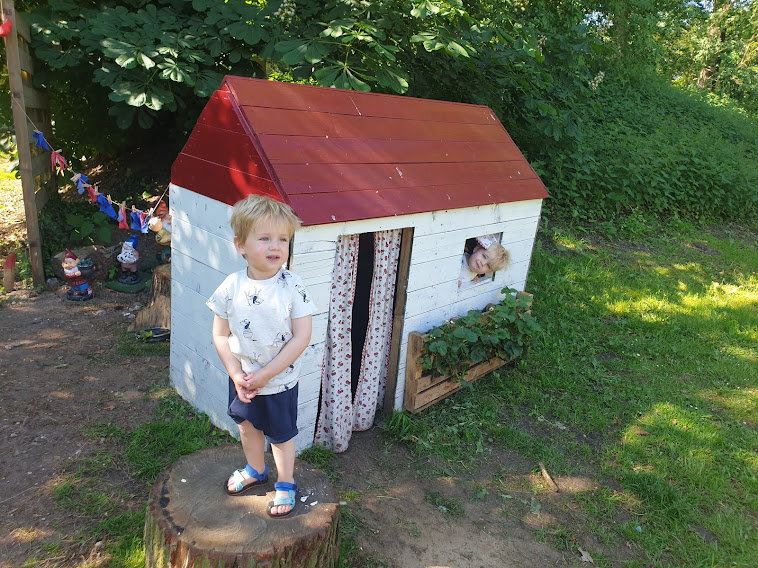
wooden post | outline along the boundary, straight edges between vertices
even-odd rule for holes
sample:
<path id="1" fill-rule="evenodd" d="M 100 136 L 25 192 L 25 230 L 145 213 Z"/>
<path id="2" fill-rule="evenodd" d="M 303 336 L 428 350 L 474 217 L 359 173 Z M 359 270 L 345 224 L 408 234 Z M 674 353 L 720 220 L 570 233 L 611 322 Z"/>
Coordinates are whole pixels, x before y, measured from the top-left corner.
<path id="1" fill-rule="evenodd" d="M 37 187 L 40 182 L 44 183 L 50 179 L 54 185 L 56 180 L 50 174 L 50 160 L 40 159 L 40 155 L 33 156 L 33 140 L 31 134 L 34 129 L 27 119 L 27 115 L 34 114 L 35 125 L 43 132 L 48 140 L 52 137 L 47 100 L 46 95 L 32 88 L 32 57 L 28 48 L 30 37 L 29 27 L 16 12 L 13 0 L 2 0 L 2 11 L 5 18 L 13 21 L 13 26 L 9 35 L 5 37 L 6 54 L 13 115 L 19 159 L 19 168 L 22 184 L 32 277 L 35 287 L 44 284 L 44 272 L 41 251 L 41 239 L 38 220 L 38 212 L 44 205 L 48 198 L 50 189 L 43 187 L 39 192 Z"/>
<path id="2" fill-rule="evenodd" d="M 388 370 L 386 380 L 386 386 L 383 409 L 384 413 L 391 413 L 394 409 L 397 382 L 400 348 L 402 340 L 404 319 L 407 294 L 407 288 L 414 231 L 413 227 L 402 229 L 401 247 L 398 262 L 398 270 L 396 282 L 395 299 L 393 311 L 392 335 L 388 360 Z"/>
<path id="3" fill-rule="evenodd" d="M 334 568 L 339 554 L 339 511 L 337 495 L 331 484 L 320 472 L 297 460 L 295 464 L 295 477 L 300 489 L 300 496 L 296 501 L 295 510 L 286 518 L 270 519 L 266 512 L 267 505 L 274 498 L 274 473 L 267 484 L 240 496 L 227 496 L 223 487 L 228 476 L 246 460 L 239 444 L 205 449 L 182 458 L 169 467 L 158 479 L 152 489 L 146 513 L 144 539 L 147 568 L 183 568 L 188 566 L 222 568 L 242 567 L 255 568 Z M 273 462 L 266 453 L 266 459 L 270 472 Z"/>

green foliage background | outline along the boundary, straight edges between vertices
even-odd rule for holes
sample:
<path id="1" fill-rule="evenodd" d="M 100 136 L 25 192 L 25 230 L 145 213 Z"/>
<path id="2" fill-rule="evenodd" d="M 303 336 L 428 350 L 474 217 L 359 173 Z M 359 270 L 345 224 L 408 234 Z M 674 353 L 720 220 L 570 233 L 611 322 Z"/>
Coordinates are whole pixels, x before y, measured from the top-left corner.
<path id="1" fill-rule="evenodd" d="M 297 0 L 115 0 L 99 3 L 83 0 L 18 2 L 33 25 L 35 55 L 45 63 L 35 78 L 53 94 L 57 144 L 77 156 L 113 155 L 150 140 L 165 139 L 181 147 L 206 101 L 225 74 L 273 78 L 364 91 L 374 91 L 489 105 L 547 184 L 553 198 L 549 210 L 566 219 L 606 219 L 640 210 L 668 216 L 727 218 L 756 212 L 756 153 L 758 98 L 758 3 L 748 0 L 694 3 L 681 0 L 467 0 L 421 1 Z"/>

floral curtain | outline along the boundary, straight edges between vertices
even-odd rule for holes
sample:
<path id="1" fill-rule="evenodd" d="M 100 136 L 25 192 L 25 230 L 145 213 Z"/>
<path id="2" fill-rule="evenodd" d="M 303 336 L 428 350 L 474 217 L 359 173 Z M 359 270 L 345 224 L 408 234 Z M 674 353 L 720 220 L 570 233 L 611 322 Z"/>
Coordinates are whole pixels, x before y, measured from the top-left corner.
<path id="1" fill-rule="evenodd" d="M 360 364 L 360 374 L 354 400 L 351 395 L 352 341 L 352 312 L 355 292 L 359 242 L 359 235 L 340 236 L 337 243 L 337 254 L 332 281 L 326 345 L 322 374 L 321 408 L 314 441 L 338 452 L 346 451 L 353 430 L 366 430 L 372 426 L 377 406 L 383 399 L 386 386 L 387 364 L 391 338 L 396 276 L 402 230 L 393 230 L 374 233 L 374 264 L 369 303 L 368 327 Z"/>
<path id="2" fill-rule="evenodd" d="M 373 425 L 377 405 L 382 403 L 386 387 L 387 366 L 389 356 L 396 280 L 402 230 L 393 230 L 374 233 L 374 265 L 369 304 L 369 322 L 361 360 L 360 375 L 354 401 L 353 431 L 364 431 Z"/>
<path id="3" fill-rule="evenodd" d="M 351 370 L 352 346 L 351 330 L 358 257 L 359 234 L 338 237 L 337 254 L 334 267 L 331 290 L 325 354 L 322 372 L 321 408 L 314 441 L 338 452 L 346 450 L 352 431 Z"/>

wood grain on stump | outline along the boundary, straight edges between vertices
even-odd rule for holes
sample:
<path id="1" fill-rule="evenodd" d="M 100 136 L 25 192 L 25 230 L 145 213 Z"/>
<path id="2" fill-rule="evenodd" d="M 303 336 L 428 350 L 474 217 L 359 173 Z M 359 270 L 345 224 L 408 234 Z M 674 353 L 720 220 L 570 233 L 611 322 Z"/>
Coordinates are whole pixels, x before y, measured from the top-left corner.
<path id="1" fill-rule="evenodd" d="M 171 325 L 171 300 L 170 296 L 171 288 L 171 264 L 158 265 L 154 268 L 149 300 L 147 306 L 137 314 L 133 329 L 140 330 L 157 327 L 170 329 Z"/>
<path id="2" fill-rule="evenodd" d="M 240 445 L 225 445 L 200 451 L 182 458 L 169 467 L 157 480 L 151 491 L 145 523 L 146 568 L 181 567 L 221 567 L 278 568 L 303 567 L 313 568 L 334 567 L 339 553 L 339 511 L 336 492 L 331 484 L 322 474 L 296 459 L 295 477 L 300 489 L 294 512 L 285 518 L 271 519 L 265 510 L 274 497 L 275 470 L 270 454 L 265 454 L 269 472 L 269 483 L 239 496 L 227 496 L 224 490 L 227 478 L 236 469 L 244 466 L 245 459 Z"/>

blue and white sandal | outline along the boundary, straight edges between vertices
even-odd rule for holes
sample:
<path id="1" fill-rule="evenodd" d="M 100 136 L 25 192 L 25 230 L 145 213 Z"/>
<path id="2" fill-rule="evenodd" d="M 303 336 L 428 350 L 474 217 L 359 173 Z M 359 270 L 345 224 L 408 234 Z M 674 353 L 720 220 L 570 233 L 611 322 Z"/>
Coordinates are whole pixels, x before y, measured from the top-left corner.
<path id="1" fill-rule="evenodd" d="M 244 469 L 239 469 L 234 472 L 227 481 L 224 486 L 224 490 L 228 495 L 235 496 L 240 495 L 251 489 L 262 486 L 268 482 L 267 468 L 264 464 L 264 469 L 262 473 L 259 473 L 247 463 Z M 243 470 L 248 476 L 254 480 L 250 483 L 246 484 L 244 483 L 248 478 L 243 475 Z M 234 489 L 230 491 L 229 486 L 230 481 L 235 483 Z"/>
<path id="2" fill-rule="evenodd" d="M 274 485 L 276 491 L 288 491 L 288 497 L 275 497 L 274 501 L 270 502 L 267 509 L 268 515 L 273 518 L 284 518 L 291 514 L 294 510 L 297 496 L 299 491 L 297 483 L 277 482 Z M 270 511 L 274 507 L 281 506 L 284 505 L 289 505 L 291 506 L 290 510 L 282 514 L 274 514 Z"/>

